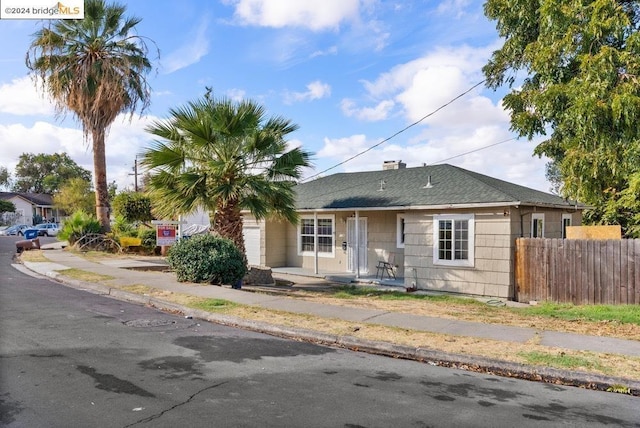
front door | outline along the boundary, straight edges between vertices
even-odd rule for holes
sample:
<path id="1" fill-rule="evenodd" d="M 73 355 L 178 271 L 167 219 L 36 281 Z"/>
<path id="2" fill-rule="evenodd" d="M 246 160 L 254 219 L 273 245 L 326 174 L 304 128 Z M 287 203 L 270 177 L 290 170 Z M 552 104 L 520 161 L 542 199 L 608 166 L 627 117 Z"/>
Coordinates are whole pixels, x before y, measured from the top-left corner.
<path id="1" fill-rule="evenodd" d="M 355 273 L 356 271 L 356 266 L 359 266 L 359 274 L 364 274 L 368 273 L 367 262 L 368 262 L 367 253 L 368 246 L 367 229 L 367 217 L 360 217 L 358 228 L 359 245 L 356 247 L 356 219 L 350 216 L 347 220 L 347 271 Z M 359 263 L 356 262 L 356 257 L 359 257 Z"/>

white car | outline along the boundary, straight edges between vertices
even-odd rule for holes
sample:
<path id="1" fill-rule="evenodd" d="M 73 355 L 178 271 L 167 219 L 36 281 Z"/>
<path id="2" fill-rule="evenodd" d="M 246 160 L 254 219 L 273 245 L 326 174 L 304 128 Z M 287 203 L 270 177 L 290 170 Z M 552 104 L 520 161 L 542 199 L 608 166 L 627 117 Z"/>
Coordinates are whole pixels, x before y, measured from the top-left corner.
<path id="1" fill-rule="evenodd" d="M 59 233 L 59 228 L 58 224 L 54 223 L 42 223 L 37 225 L 32 228 L 33 229 L 37 230 L 37 235 L 40 236 L 55 236 Z"/>

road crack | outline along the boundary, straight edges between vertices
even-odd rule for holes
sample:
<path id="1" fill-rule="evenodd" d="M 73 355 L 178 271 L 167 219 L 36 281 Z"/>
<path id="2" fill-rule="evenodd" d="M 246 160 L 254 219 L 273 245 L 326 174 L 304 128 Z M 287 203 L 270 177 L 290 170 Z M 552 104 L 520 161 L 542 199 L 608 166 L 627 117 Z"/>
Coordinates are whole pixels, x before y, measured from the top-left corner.
<path id="1" fill-rule="evenodd" d="M 192 401 L 195 397 L 202 393 L 207 391 L 219 387 L 229 382 L 227 381 L 206 387 L 196 392 L 183 401 L 174 405 L 169 408 L 162 411 L 158 413 L 124 426 L 123 428 L 127 428 L 132 427 L 136 425 L 152 421 L 161 417 L 165 414 Z"/>

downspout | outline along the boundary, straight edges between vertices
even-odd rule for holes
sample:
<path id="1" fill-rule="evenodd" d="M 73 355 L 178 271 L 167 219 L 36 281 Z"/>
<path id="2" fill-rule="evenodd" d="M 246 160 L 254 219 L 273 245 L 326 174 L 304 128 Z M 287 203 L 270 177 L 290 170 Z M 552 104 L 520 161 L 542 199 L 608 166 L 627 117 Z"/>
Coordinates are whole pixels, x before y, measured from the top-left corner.
<path id="1" fill-rule="evenodd" d="M 316 210 L 314 213 L 314 274 L 318 274 L 319 273 L 318 264 L 318 214 Z"/>
<path id="2" fill-rule="evenodd" d="M 356 280 L 360 278 L 359 274 L 360 270 L 360 256 L 359 258 L 360 250 L 360 241 L 359 236 L 360 238 L 359 221 L 359 211 L 355 210 L 355 238 L 356 244 L 355 248 L 356 252 L 355 256 L 356 266 L 356 274 L 355 276 Z"/>

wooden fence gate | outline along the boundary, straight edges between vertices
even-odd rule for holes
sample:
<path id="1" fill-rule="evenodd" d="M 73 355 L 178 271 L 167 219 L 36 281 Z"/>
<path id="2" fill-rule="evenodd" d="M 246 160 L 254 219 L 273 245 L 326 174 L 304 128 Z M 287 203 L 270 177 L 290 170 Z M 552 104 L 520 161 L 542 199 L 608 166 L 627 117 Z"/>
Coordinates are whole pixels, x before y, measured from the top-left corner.
<path id="1" fill-rule="evenodd" d="M 520 302 L 539 301 L 551 301 L 561 303 L 586 304 L 640 304 L 640 239 L 604 240 L 573 240 L 561 239 L 517 238 L 516 243 L 515 270 L 516 300 Z"/>

